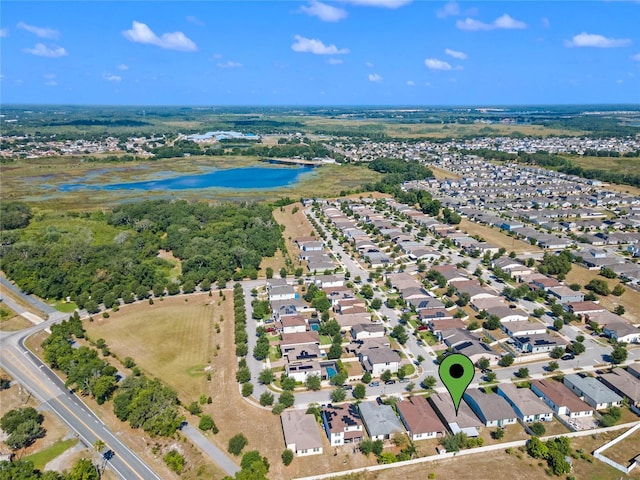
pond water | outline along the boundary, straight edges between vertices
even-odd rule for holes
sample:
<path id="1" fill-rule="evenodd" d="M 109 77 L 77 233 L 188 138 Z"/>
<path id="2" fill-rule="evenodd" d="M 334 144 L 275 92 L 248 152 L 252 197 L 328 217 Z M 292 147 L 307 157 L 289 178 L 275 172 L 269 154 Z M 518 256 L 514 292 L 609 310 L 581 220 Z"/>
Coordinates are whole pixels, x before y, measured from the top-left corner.
<path id="1" fill-rule="evenodd" d="M 93 184 L 77 183 L 60 186 L 60 191 L 69 191 L 85 189 L 104 190 L 133 190 L 156 191 L 214 188 L 251 189 L 261 189 L 281 187 L 296 183 L 301 175 L 314 171 L 312 167 L 303 166 L 299 167 L 249 167 L 210 171 L 206 173 L 176 176 L 153 180 L 122 183 L 102 184 Z M 163 172 L 163 176 L 169 174 L 176 172 Z"/>

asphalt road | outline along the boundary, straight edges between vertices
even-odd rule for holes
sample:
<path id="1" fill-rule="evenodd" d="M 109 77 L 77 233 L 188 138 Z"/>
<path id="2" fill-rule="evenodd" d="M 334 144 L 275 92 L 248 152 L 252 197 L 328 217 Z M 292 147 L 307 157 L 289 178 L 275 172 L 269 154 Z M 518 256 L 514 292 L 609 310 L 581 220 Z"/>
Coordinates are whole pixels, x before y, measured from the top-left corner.
<path id="1" fill-rule="evenodd" d="M 74 394 L 70 393 L 61 380 L 44 364 L 24 346 L 24 339 L 33 332 L 51 324 L 52 320 L 42 324 L 3 338 L 0 353 L 0 364 L 15 380 L 23 385 L 49 409 L 61 418 L 90 449 L 97 440 L 102 440 L 108 449 L 112 450 L 114 455 L 106 462 L 106 466 L 112 470 L 121 478 L 127 480 L 141 479 L 154 480 L 162 478 L 154 472 L 110 431 L 96 415 Z"/>

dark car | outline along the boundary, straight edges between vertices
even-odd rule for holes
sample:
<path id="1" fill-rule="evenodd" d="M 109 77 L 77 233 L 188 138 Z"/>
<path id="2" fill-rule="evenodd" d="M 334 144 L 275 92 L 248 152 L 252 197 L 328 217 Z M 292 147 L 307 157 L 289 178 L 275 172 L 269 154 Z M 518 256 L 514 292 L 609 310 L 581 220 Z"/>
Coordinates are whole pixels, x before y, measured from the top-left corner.
<path id="1" fill-rule="evenodd" d="M 493 371 L 490 369 L 483 369 L 482 368 L 481 373 L 486 374 L 490 373 Z"/>
<path id="2" fill-rule="evenodd" d="M 341 387 L 345 390 L 352 390 L 353 388 L 353 386 L 346 384 Z"/>
<path id="3" fill-rule="evenodd" d="M 387 380 L 389 381 L 385 381 L 385 385 L 392 385 L 396 383 L 396 381 L 394 380 Z"/>
<path id="4" fill-rule="evenodd" d="M 575 359 L 575 356 L 572 354 L 566 354 L 560 358 L 563 360 L 571 360 Z"/>

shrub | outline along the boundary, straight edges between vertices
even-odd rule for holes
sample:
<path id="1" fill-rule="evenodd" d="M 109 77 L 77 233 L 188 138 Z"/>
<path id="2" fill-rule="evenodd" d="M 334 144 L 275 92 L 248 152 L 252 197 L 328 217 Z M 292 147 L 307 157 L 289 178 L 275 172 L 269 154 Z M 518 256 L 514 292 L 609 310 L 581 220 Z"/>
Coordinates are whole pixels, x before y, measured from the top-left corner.
<path id="1" fill-rule="evenodd" d="M 290 465 L 294 458 L 294 456 L 293 452 L 289 449 L 285 449 L 282 454 L 281 457 L 284 465 L 286 466 Z"/>
<path id="2" fill-rule="evenodd" d="M 164 457 L 164 461 L 171 470 L 177 473 L 181 473 L 184 467 L 185 461 L 184 456 L 175 450 L 170 450 Z"/>
<path id="3" fill-rule="evenodd" d="M 239 456 L 243 449 L 248 443 L 247 438 L 242 434 L 238 434 L 229 439 L 228 445 L 228 449 L 227 447 L 228 452 L 236 456 Z"/>

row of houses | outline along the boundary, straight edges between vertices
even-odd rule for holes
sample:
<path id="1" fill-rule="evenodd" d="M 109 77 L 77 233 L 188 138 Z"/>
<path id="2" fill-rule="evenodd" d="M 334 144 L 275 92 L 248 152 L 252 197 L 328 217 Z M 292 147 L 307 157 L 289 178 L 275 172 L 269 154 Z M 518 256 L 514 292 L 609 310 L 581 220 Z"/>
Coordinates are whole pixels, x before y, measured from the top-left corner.
<path id="1" fill-rule="evenodd" d="M 546 422 L 553 420 L 554 416 L 564 417 L 567 424 L 573 424 L 572 420 L 592 417 L 595 411 L 621 405 L 622 398 L 627 398 L 632 409 L 640 415 L 640 365 L 633 364 L 627 369 L 617 368 L 596 378 L 574 374 L 565 376 L 562 382 L 549 379 L 532 380 L 530 388 L 519 388 L 512 384 L 499 384 L 495 393 L 482 389 L 467 389 L 457 413 L 449 395 L 436 393 L 427 398 L 417 395 L 402 399 L 393 406 L 374 402 L 322 406 L 319 420 L 312 413 L 305 413 L 301 410 L 286 410 L 281 417 L 286 446 L 300 456 L 323 453 L 323 443 L 318 428 L 320 422 L 331 447 L 361 442 L 366 434 L 373 440 L 387 440 L 398 434 L 407 434 L 413 441 L 440 437 L 449 432 L 454 433 L 463 432 L 472 437 L 477 437 L 481 428 L 505 427 L 516 423 Z"/>

